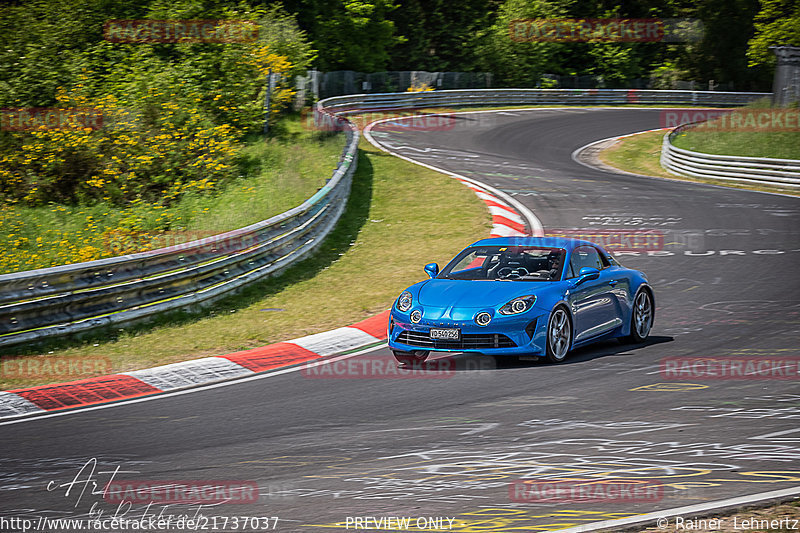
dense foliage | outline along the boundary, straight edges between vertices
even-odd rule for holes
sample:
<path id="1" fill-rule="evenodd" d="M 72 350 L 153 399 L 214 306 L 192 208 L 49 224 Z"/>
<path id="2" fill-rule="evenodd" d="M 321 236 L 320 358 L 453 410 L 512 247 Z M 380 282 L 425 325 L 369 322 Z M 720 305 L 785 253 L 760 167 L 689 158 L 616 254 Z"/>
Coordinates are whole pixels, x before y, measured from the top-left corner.
<path id="1" fill-rule="evenodd" d="M 317 67 L 323 70 L 347 69 L 361 71 L 399 70 L 458 71 L 486 71 L 494 73 L 495 84 L 509 86 L 540 86 L 549 79 L 544 74 L 563 76 L 600 76 L 607 87 L 627 87 L 634 78 L 664 89 L 678 80 L 694 81 L 704 89 L 711 80 L 714 85 L 735 90 L 770 90 L 772 56 L 767 47 L 777 44 L 798 44 L 800 37 L 800 4 L 795 0 L 641 0 L 630 2 L 597 0 L 285 0 L 281 3 L 290 12 L 296 13 L 300 27 L 307 32 L 318 55 Z M 526 18 L 560 18 L 583 19 L 626 18 L 694 19 L 701 21 L 704 31 L 701 39 L 686 42 L 582 43 L 516 42 L 509 38 L 509 21 Z"/>
<path id="2" fill-rule="evenodd" d="M 496 86 L 558 86 L 557 77 L 591 77 L 605 87 L 628 87 L 633 80 L 657 88 L 674 88 L 679 80 L 743 90 L 769 90 L 772 73 L 771 44 L 800 44 L 800 4 L 794 0 L 642 0 L 623 3 L 603 0 L 286 0 L 21 0 L 0 9 L 0 108 L 50 107 L 92 109 L 102 114 L 103 128 L 16 130 L 6 127 L 0 133 L 0 201 L 31 205 L 104 202 L 123 206 L 135 201 L 172 203 L 188 192 L 214 192 L 241 173 L 236 156 L 244 137 L 262 130 L 268 73 L 283 76 L 272 96 L 272 110 L 283 109 L 292 97 L 291 79 L 309 68 L 371 72 L 384 70 L 491 71 Z M 703 22 L 703 38 L 686 42 L 533 42 L 512 40 L 508 29 L 513 20 L 538 19 L 685 18 Z M 112 42 L 102 32 L 108 21 L 131 19 L 249 21 L 258 27 L 257 39 L 247 42 Z"/>
<path id="3" fill-rule="evenodd" d="M 0 135 L 0 199 L 32 205 L 104 202 L 123 206 L 135 201 L 158 202 L 168 206 L 187 193 L 214 192 L 239 174 L 237 155 L 242 137 L 263 129 L 267 74 L 283 75 L 286 81 L 309 66 L 314 52 L 291 16 L 276 8 L 254 8 L 232 4 L 210 9 L 195 1 L 110 2 L 103 0 L 38 0 L 3 9 L 0 60 L 0 107 L 4 107 L 4 127 Z M 121 43 L 104 40 L 103 23 L 115 19 L 217 19 L 249 21 L 258 26 L 257 38 L 241 42 Z M 16 109 L 46 107 L 91 111 L 98 115 L 102 127 L 69 127 L 31 124 L 21 127 L 9 119 Z M 290 101 L 294 90 L 284 81 L 272 93 L 272 111 L 278 111 Z"/>
<path id="4" fill-rule="evenodd" d="M 800 3 L 795 0 L 762 0 L 760 10 L 755 18 L 755 36 L 751 39 L 747 53 L 750 60 L 750 65 L 760 65 L 766 63 L 770 64 L 774 63 L 774 56 L 769 50 L 769 46 L 800 46 Z"/>

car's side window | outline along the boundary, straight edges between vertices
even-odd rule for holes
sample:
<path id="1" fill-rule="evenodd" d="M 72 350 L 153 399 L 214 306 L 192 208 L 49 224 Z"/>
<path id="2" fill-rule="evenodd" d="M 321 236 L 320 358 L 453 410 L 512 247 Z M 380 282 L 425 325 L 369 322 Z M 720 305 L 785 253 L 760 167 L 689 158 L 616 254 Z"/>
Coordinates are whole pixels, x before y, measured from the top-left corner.
<path id="1" fill-rule="evenodd" d="M 600 269 L 609 268 L 612 264 L 612 263 L 607 255 L 599 250 L 597 250 L 598 252 L 598 256 L 600 260 L 602 265 L 603 266 L 598 268 Z"/>
<path id="2" fill-rule="evenodd" d="M 600 270 L 606 267 L 598 252 L 594 247 L 588 246 L 580 246 L 573 250 L 570 262 L 568 278 L 575 278 L 583 267 L 591 267 Z"/>
<path id="3" fill-rule="evenodd" d="M 487 263 L 491 258 L 491 256 L 486 255 L 485 251 L 475 250 L 462 258 L 451 270 L 450 275 L 457 279 L 479 279 L 482 275 L 480 270 L 474 270 L 480 268 L 484 268 Z"/>

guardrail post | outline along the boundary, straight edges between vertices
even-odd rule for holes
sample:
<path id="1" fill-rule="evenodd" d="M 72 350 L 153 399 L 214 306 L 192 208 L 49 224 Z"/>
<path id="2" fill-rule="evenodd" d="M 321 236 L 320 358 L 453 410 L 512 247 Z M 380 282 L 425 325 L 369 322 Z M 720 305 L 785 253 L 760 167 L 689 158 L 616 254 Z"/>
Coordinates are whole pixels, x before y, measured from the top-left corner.
<path id="1" fill-rule="evenodd" d="M 790 46 L 774 46 L 770 48 L 776 56 L 777 61 L 773 83 L 773 95 L 772 102 L 773 106 L 780 107 L 787 106 L 800 101 L 800 47 Z"/>

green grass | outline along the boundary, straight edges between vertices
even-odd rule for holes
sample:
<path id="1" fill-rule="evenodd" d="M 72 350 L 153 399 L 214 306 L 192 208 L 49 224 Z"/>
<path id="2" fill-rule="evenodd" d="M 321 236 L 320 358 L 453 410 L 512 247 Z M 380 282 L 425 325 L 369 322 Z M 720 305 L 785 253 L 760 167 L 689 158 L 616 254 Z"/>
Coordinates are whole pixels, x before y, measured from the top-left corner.
<path id="1" fill-rule="evenodd" d="M 734 110 L 731 116 L 712 120 L 700 127 L 689 128 L 674 138 L 673 145 L 682 149 L 713 154 L 786 159 L 800 159 L 800 108 L 771 108 L 769 99 L 761 99 L 742 108 Z M 779 124 L 788 128 L 787 117 L 792 117 L 793 131 L 772 131 L 772 120 L 762 123 L 758 120 L 780 118 Z M 754 131 L 718 131 L 714 128 L 729 129 L 724 126 L 737 124 L 745 127 L 735 129 L 750 130 Z"/>
<path id="2" fill-rule="evenodd" d="M 665 171 L 661 166 L 659 160 L 661 152 L 661 145 L 665 131 L 643 133 L 622 139 L 610 147 L 600 153 L 599 158 L 603 162 L 617 168 L 639 174 L 664 177 L 673 177 L 673 175 Z"/>
<path id="3" fill-rule="evenodd" d="M 59 339 L 34 347 L 17 348 L 8 355 L 16 357 L 109 357 L 115 373 L 256 347 L 353 323 L 386 309 L 405 286 L 424 277 L 421 266 L 430 261 L 444 262 L 469 242 L 486 235 L 491 225 L 483 203 L 457 181 L 388 155 L 362 141 L 352 194 L 343 218 L 317 254 L 276 277 L 260 282 L 198 314 L 174 313 L 157 318 L 155 322 L 121 330 L 98 331 L 80 339 Z M 265 180 L 255 192 L 232 188 L 212 199 L 186 198 L 173 212 L 191 230 L 217 229 L 222 219 L 229 230 L 266 217 L 265 212 L 279 212 L 306 199 L 329 176 L 334 165 L 323 154 L 338 157 L 341 141 L 314 137 L 301 129 L 299 120 L 289 120 L 280 141 L 253 144 L 248 150 L 252 164 L 268 167 L 282 161 L 297 172 L 271 173 L 272 181 Z M 655 132 L 629 137 L 600 155 L 609 164 L 635 173 L 676 178 L 662 170 L 658 162 L 663 133 Z M 0 388 L 7 389 L 46 383 L 46 379 L 11 379 L 0 377 Z M 310 150 L 320 150 L 311 162 L 307 160 Z M 274 193 L 276 183 L 283 199 Z"/>
<path id="4" fill-rule="evenodd" d="M 800 159 L 800 131 L 776 132 L 755 131 L 751 132 L 719 132 L 697 129 L 690 129 L 676 136 L 673 141 L 673 146 L 693 151 L 713 154 L 743 156 L 748 157 L 762 157 L 784 159 Z"/>
<path id="5" fill-rule="evenodd" d="M 422 266 L 431 261 L 444 262 L 470 242 L 487 235 L 491 226 L 490 218 L 483 203 L 468 189 L 455 180 L 391 156 L 362 141 L 352 192 L 343 218 L 315 255 L 288 270 L 282 275 L 251 286 L 238 295 L 219 302 L 206 315 L 174 314 L 159 318 L 157 323 L 122 331 L 99 332 L 81 341 L 59 340 L 36 347 L 18 348 L 8 355 L 27 357 L 110 357 L 114 373 L 252 348 L 350 324 L 385 310 L 404 287 L 425 277 Z M 10 379 L 0 375 L 0 388 L 7 389 L 46 383 L 45 379 Z"/>
<path id="6" fill-rule="evenodd" d="M 243 176 L 214 195 L 186 195 L 174 206 L 166 207 L 154 204 L 142 203 L 123 208 L 100 204 L 85 206 L 52 205 L 34 208 L 15 205 L 0 206 L 0 272 L 13 272 L 90 260 L 177 244 L 248 225 L 268 218 L 300 204 L 325 183 L 335 167 L 344 145 L 344 135 L 325 135 L 305 130 L 299 116 L 282 119 L 278 135 L 267 140 L 260 138 L 250 140 L 240 154 Z"/>
<path id="7" fill-rule="evenodd" d="M 603 163 L 622 170 L 638 174 L 676 179 L 687 181 L 713 184 L 736 188 L 795 195 L 800 195 L 800 191 L 795 188 L 749 183 L 678 176 L 668 172 L 661 167 L 660 162 L 661 149 L 664 131 L 637 134 L 620 140 L 613 145 L 601 152 L 598 156 Z"/>

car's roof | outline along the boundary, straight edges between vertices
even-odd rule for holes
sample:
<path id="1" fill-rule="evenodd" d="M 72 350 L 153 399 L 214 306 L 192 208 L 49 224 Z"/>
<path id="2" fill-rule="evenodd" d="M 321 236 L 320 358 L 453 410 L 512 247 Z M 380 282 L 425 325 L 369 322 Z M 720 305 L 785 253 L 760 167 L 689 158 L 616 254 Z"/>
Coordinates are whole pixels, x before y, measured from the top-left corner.
<path id="1" fill-rule="evenodd" d="M 479 246 L 535 246 L 557 248 L 562 248 L 570 250 L 581 245 L 585 245 L 600 246 L 592 242 L 578 239 L 559 237 L 499 237 L 495 238 L 489 238 L 480 240 L 470 245 L 470 247 Z"/>

